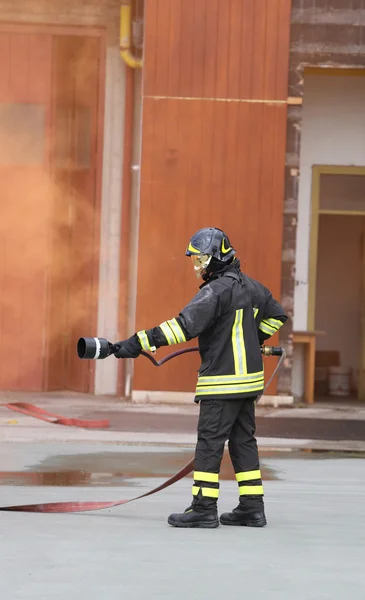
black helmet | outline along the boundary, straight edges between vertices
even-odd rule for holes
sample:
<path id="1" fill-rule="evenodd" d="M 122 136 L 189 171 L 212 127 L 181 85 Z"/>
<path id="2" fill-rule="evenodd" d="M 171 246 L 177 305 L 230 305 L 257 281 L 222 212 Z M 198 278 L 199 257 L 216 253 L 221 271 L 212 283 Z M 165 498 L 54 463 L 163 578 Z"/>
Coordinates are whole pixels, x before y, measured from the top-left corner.
<path id="1" fill-rule="evenodd" d="M 186 256 L 203 255 L 208 255 L 220 261 L 225 263 L 232 259 L 235 254 L 235 249 L 232 247 L 227 235 L 220 229 L 212 227 L 209 227 L 198 230 L 191 238 L 185 254 Z"/>

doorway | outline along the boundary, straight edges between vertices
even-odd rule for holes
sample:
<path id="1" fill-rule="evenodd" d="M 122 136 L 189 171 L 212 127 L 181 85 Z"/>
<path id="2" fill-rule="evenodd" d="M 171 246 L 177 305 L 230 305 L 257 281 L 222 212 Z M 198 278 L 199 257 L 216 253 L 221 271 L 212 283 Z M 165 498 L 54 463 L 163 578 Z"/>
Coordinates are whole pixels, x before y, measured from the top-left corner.
<path id="1" fill-rule="evenodd" d="M 356 399 L 365 400 L 365 204 L 365 168 L 313 167 L 311 267 L 310 272 L 310 297 L 308 323 L 310 328 L 318 332 L 316 348 L 316 396 L 340 397 L 344 400 Z M 332 376 L 332 382 L 342 376 L 342 383 L 337 391 L 331 383 L 331 374 L 337 371 L 342 374 Z"/>

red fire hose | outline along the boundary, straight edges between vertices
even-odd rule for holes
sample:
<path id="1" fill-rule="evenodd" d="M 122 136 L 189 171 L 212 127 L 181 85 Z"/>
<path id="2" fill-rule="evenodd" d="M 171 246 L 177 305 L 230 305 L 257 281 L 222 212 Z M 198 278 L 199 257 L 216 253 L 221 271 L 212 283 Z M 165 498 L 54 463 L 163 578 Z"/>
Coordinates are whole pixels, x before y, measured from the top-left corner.
<path id="1" fill-rule="evenodd" d="M 133 498 L 108 502 L 99 502 L 95 501 L 87 502 L 61 502 L 0 507 L 0 511 L 19 512 L 48 513 L 69 513 L 93 511 L 115 507 L 135 501 L 154 494 L 167 488 L 193 471 L 194 465 L 193 459 L 187 464 L 181 470 L 159 486 L 143 494 Z M 53 415 L 42 409 L 33 405 L 22 403 L 14 403 L 6 405 L 9 408 L 49 422 L 66 425 L 72 425 L 82 427 L 105 427 L 109 425 L 109 422 L 103 421 L 85 421 L 78 419 L 69 419 Z M 269 380 L 266 384 L 263 393 L 267 388 L 281 367 L 285 359 L 285 351 L 281 348 L 275 348 L 265 347 L 262 352 L 267 355 L 273 354 L 281 357 L 277 365 Z M 197 351 L 198 348 L 193 347 L 174 352 L 157 362 L 151 355 L 143 351 L 141 353 L 146 357 L 156 366 L 160 366 L 169 360 L 182 354 Z"/>
<path id="2" fill-rule="evenodd" d="M 85 428 L 107 428 L 110 424 L 109 420 L 88 420 L 72 418 L 69 418 L 53 414 L 35 405 L 27 403 L 18 402 L 14 403 L 10 403 L 2 405 L 15 412 L 19 412 L 28 416 L 50 423 L 61 425 Z"/>

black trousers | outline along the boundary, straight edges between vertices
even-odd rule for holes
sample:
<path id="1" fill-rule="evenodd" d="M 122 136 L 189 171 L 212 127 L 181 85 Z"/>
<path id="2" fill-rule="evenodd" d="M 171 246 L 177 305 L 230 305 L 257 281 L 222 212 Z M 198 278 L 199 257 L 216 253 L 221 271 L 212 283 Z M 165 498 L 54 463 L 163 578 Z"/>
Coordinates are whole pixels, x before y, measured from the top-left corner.
<path id="1" fill-rule="evenodd" d="M 232 462 L 239 488 L 240 502 L 252 510 L 263 509 L 263 491 L 257 444 L 255 436 L 255 396 L 254 398 L 213 400 L 209 399 L 201 399 L 198 427 L 198 437 L 195 454 L 194 467 L 193 504 L 195 509 L 208 510 L 215 508 L 219 494 L 219 474 L 225 443 L 228 439 L 229 454 Z"/>

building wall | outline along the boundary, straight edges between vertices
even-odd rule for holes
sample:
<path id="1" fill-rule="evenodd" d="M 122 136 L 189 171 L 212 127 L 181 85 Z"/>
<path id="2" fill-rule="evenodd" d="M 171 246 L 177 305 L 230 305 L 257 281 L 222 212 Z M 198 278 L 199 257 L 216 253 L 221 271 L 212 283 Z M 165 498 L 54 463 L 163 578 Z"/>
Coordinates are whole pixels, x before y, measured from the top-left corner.
<path id="1" fill-rule="evenodd" d="M 119 15 L 121 0 L 64 0 L 34 0 L 30 1 L 22 0 L 1 0 L 0 5 L 0 22 L 6 22 L 30 24 L 42 24 L 65 25 L 96 27 L 103 27 L 107 28 L 108 34 L 108 44 L 111 45 L 119 44 Z"/>
<path id="2" fill-rule="evenodd" d="M 50 25 L 53 32 L 55 27 L 96 27 L 106 30 L 106 75 L 104 141 L 100 238 L 100 261 L 97 327 L 95 331 L 80 331 L 80 335 L 98 335 L 112 339 L 119 338 L 118 324 L 120 223 L 121 213 L 123 152 L 125 72 L 126 68 L 119 55 L 119 28 L 120 0 L 114 0 L 45 0 L 35 0 L 28 2 L 21 0 L 0 0 L 0 23 L 17 23 L 25 25 L 45 26 Z M 115 393 L 117 388 L 117 361 L 101 361 L 91 366 L 95 369 L 95 392 L 100 393 Z"/>
<path id="3" fill-rule="evenodd" d="M 349 68 L 365 67 L 365 0 L 292 0 L 289 78 L 289 96 L 301 99 L 305 96 L 303 75 L 305 66 L 315 66 Z M 284 226 L 282 264 L 282 292 L 283 304 L 291 317 L 294 312 L 294 295 L 296 286 L 301 282 L 295 270 L 295 262 L 298 252 L 296 248 L 298 213 L 298 198 L 303 107 L 298 104 L 288 107 L 288 119 L 286 165 L 285 171 L 286 185 L 284 209 Z M 292 389 L 292 346 L 290 336 L 290 326 L 282 334 L 282 341 L 286 346 L 288 357 L 285 369 L 282 370 L 279 380 L 279 390 L 287 391 Z"/>
<path id="4" fill-rule="evenodd" d="M 300 181 L 298 186 L 297 213 L 295 277 L 293 326 L 295 330 L 306 330 L 308 315 L 309 264 L 311 205 L 312 165 L 346 165 L 361 166 L 365 164 L 365 115 L 363 99 L 365 95 L 365 77 L 304 75 L 304 100 L 301 125 Z M 301 396 L 303 392 L 304 363 L 303 350 L 300 346 L 294 350 L 293 361 L 293 391 L 295 395 Z"/>
<path id="5" fill-rule="evenodd" d="M 304 75 L 304 103 L 303 107 L 300 167 L 300 180 L 298 198 L 298 212 L 296 274 L 294 329 L 303 330 L 307 329 L 308 305 L 308 279 L 311 209 L 312 165 L 324 165 L 365 166 L 365 110 L 364 106 L 365 90 L 365 77 L 345 77 Z"/>
<path id="6" fill-rule="evenodd" d="M 143 109 L 143 129 L 139 260 L 137 310 L 137 328 L 148 328 L 176 315 L 197 291 L 197 283 L 184 253 L 189 238 L 196 229 L 213 224 L 226 230 L 242 261 L 242 267 L 248 274 L 264 281 L 276 297 L 280 297 L 282 235 L 283 177 L 285 147 L 290 0 L 247 0 L 210 0 L 209 5 L 191 0 L 169 2 L 150 0 L 147 4 Z M 142 360 L 136 364 L 135 386 L 137 390 L 193 391 L 196 380 L 197 356 L 190 355 L 151 374 L 151 367 Z"/>

